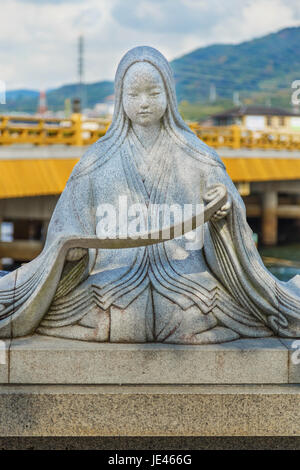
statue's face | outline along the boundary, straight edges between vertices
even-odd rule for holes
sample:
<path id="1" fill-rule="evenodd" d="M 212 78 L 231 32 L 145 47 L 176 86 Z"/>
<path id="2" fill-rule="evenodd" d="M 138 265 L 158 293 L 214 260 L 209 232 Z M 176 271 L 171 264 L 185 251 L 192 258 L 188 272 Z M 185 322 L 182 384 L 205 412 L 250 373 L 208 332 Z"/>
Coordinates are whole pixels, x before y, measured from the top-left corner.
<path id="1" fill-rule="evenodd" d="M 123 106 L 126 114 L 132 122 L 144 126 L 148 126 L 159 122 L 166 110 L 167 104 L 167 98 L 165 88 L 161 76 L 154 66 L 146 62 L 139 62 L 132 65 L 127 71 L 124 79 L 123 92 Z"/>

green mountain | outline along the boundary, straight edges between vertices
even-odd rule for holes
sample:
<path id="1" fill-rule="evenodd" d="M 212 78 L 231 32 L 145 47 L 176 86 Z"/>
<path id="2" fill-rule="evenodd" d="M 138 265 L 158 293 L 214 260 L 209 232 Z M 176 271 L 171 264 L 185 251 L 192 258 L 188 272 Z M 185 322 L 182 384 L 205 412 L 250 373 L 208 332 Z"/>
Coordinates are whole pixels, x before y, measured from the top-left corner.
<path id="1" fill-rule="evenodd" d="M 65 99 L 71 99 L 81 96 L 83 97 L 84 106 L 91 108 L 97 103 L 102 102 L 108 96 L 113 94 L 114 90 L 113 82 L 107 81 L 103 81 L 89 84 L 85 84 L 81 87 L 77 84 L 71 84 L 62 86 L 56 89 L 48 90 L 46 93 L 47 105 L 50 110 L 54 111 L 63 110 L 64 108 Z M 6 105 L 1 105 L 0 110 L 1 113 L 10 112 L 22 112 L 35 113 L 38 107 L 39 97 L 39 92 L 35 90 L 13 90 L 6 93 Z"/>
<path id="2" fill-rule="evenodd" d="M 57 89 L 52 90 L 47 93 L 47 104 L 50 110 L 58 110 L 64 108 L 64 102 L 66 98 L 73 99 L 71 98 L 82 96 L 84 107 L 92 108 L 96 103 L 103 102 L 107 96 L 114 94 L 114 87 L 113 82 L 107 81 L 98 82 L 89 84 L 84 84 L 81 89 L 78 84 L 65 85 Z"/>
<path id="3" fill-rule="evenodd" d="M 6 91 L 6 105 L 0 105 L 0 112 L 5 114 L 5 111 L 12 111 L 30 113 L 36 110 L 38 104 L 39 92 L 35 90 L 21 89 L 18 90 Z"/>
<path id="4" fill-rule="evenodd" d="M 294 27 L 285 29 L 272 34 L 236 45 L 225 45 L 219 44 L 198 49 L 173 61 L 172 65 L 175 75 L 178 100 L 185 100 L 192 103 L 208 101 L 211 87 L 215 87 L 218 98 L 232 99 L 234 91 L 239 92 L 241 99 L 254 99 L 258 102 L 271 100 L 272 105 L 289 105 L 291 93 L 291 83 L 295 80 L 300 78 L 300 27 Z"/>
<path id="5" fill-rule="evenodd" d="M 246 104 L 266 104 L 289 108 L 291 98 L 291 83 L 300 78 L 300 27 L 293 27 L 236 45 L 218 44 L 198 49 L 171 62 L 175 76 L 178 101 L 181 102 L 181 111 L 186 119 L 200 119 L 210 114 L 232 106 L 233 93 L 238 92 L 240 100 Z M 77 83 L 47 91 L 47 103 L 50 110 L 63 110 L 65 99 L 77 97 L 82 94 L 85 107 L 93 107 L 95 103 L 103 101 L 107 96 L 113 94 L 113 82 L 105 81 L 83 85 L 81 92 Z M 16 90 L 7 93 L 7 105 L 1 105 L 0 112 L 13 111 L 35 112 L 38 105 L 38 92 L 33 90 Z M 215 89 L 216 96 L 214 102 L 210 102 L 209 97 Z"/>

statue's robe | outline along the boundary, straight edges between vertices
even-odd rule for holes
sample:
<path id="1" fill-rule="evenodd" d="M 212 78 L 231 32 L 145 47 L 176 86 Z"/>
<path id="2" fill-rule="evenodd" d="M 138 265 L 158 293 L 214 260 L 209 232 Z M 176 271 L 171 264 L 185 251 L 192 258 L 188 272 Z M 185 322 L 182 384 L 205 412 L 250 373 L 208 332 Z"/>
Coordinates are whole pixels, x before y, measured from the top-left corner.
<path id="1" fill-rule="evenodd" d="M 98 341 L 130 341 L 171 340 L 190 343 L 221 341 L 223 336 L 210 336 L 197 340 L 197 335 L 220 328 L 232 332 L 227 339 L 241 337 L 261 337 L 275 335 L 290 337 L 300 337 L 300 283 L 297 277 L 287 283 L 279 282 L 264 266 L 254 244 L 251 231 L 247 224 L 244 205 L 225 169 L 202 162 L 189 146 L 175 141 L 164 128 L 149 154 L 131 130 L 122 144 L 108 160 L 99 154 L 99 165 L 91 172 L 87 171 L 71 176 L 58 202 L 50 223 L 44 250 L 35 260 L 0 279 L 0 337 L 13 337 L 31 334 L 36 331 L 47 335 L 75 325 L 86 326 L 85 319 L 98 313 L 99 329 L 90 327 Z M 127 196 L 128 206 L 137 203 L 149 205 L 154 204 L 201 204 L 206 188 L 222 182 L 226 187 L 232 203 L 231 212 L 222 220 L 205 224 L 203 249 L 187 249 L 187 240 L 183 237 L 146 247 L 115 250 L 91 250 L 79 262 L 68 262 L 63 247 L 65 239 L 74 236 L 96 236 L 99 219 L 97 209 L 102 203 L 118 207 L 120 196 Z M 164 315 L 174 316 L 174 330 L 163 336 L 158 336 L 163 327 Z M 147 327 L 141 329 L 138 321 L 147 322 Z M 177 328 L 183 330 L 176 336 Z M 121 323 L 125 326 L 120 334 Z"/>

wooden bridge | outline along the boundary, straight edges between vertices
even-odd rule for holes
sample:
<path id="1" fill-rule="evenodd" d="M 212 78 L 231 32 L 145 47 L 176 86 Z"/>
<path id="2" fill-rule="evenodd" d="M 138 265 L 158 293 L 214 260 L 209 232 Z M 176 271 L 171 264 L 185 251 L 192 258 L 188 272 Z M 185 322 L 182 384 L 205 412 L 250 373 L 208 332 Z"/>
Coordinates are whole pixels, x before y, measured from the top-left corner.
<path id="1" fill-rule="evenodd" d="M 104 135 L 110 123 L 102 119 L 84 119 L 80 114 L 75 114 L 69 119 L 55 119 L 12 116 L 0 116 L 0 221 L 12 221 L 14 225 L 14 242 L 0 242 L 0 259 L 6 257 L 27 261 L 36 255 L 42 247 L 42 243 L 52 212 L 59 197 L 74 166 L 85 151 L 87 147 Z M 189 123 L 191 129 L 208 145 L 217 148 L 230 176 L 235 183 L 246 203 L 247 215 L 250 221 L 260 220 L 260 242 L 269 245 L 276 245 L 278 236 L 278 223 L 284 219 L 291 224 L 291 230 L 299 230 L 297 225 L 300 220 L 300 133 L 283 133 L 245 130 L 237 126 L 217 127 L 202 127 L 195 123 Z"/>

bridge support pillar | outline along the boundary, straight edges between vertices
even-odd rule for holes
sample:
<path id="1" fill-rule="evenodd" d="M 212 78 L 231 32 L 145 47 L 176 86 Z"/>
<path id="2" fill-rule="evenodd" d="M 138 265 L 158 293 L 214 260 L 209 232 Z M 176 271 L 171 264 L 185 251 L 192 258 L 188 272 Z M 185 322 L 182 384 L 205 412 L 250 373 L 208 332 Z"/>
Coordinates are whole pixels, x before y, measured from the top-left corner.
<path id="1" fill-rule="evenodd" d="M 277 191 L 271 190 L 266 189 L 266 192 L 262 196 L 262 243 L 265 245 L 276 245 L 278 238 L 278 218 L 277 214 L 278 202 L 278 195 Z"/>
<path id="2" fill-rule="evenodd" d="M 1 217 L 0 218 L 0 241 L 1 243 L 2 235 L 2 225 L 3 221 Z M 4 269 L 3 268 L 2 262 L 2 258 L 0 256 L 0 270 Z"/>

